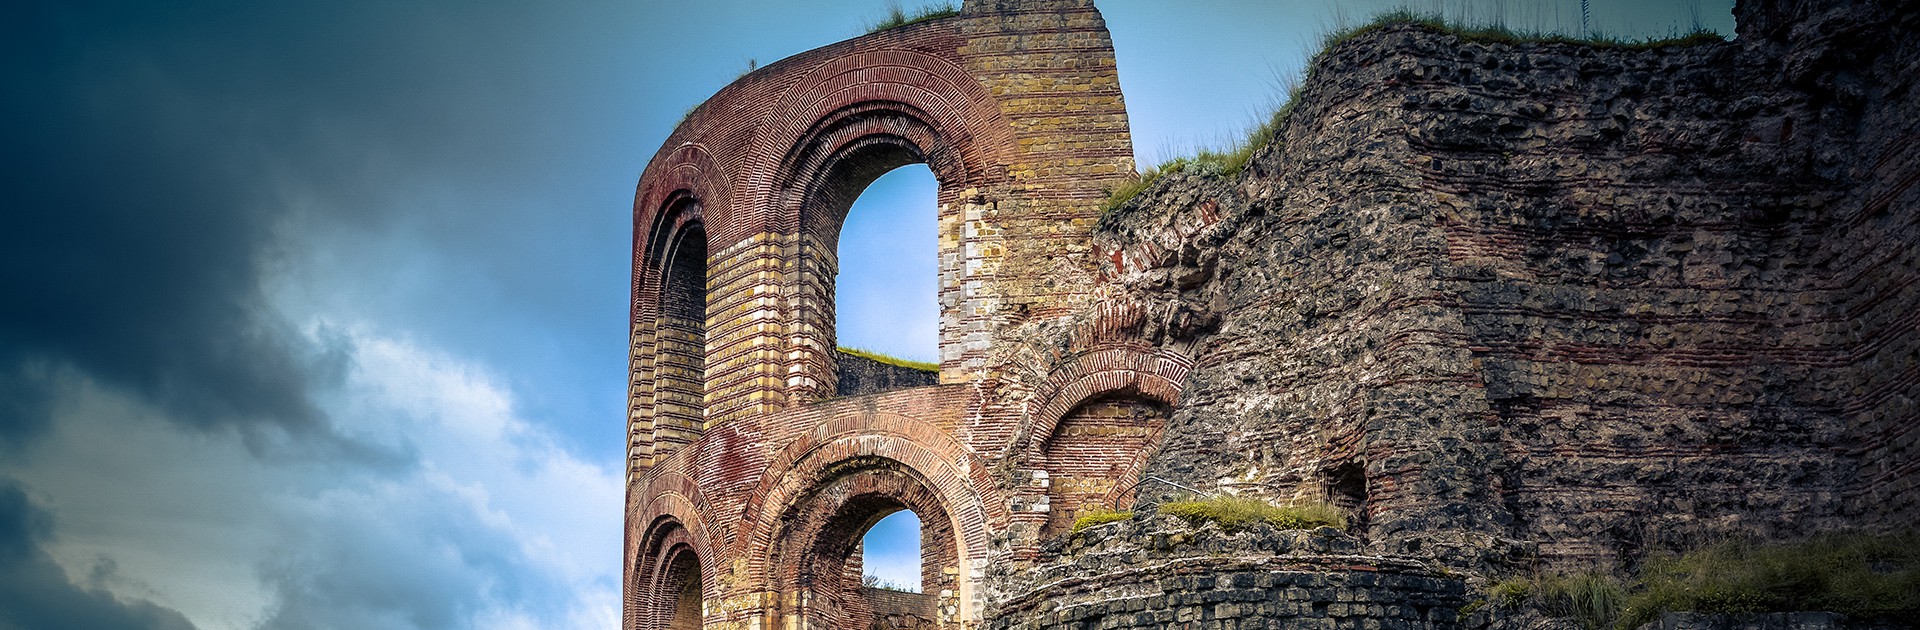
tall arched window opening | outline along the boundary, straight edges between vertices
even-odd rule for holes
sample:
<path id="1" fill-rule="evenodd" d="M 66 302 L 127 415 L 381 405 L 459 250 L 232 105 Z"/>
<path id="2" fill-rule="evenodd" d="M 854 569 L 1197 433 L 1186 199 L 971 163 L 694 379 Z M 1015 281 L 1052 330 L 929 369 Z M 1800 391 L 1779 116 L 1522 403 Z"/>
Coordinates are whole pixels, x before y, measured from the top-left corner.
<path id="1" fill-rule="evenodd" d="M 851 395 L 936 383 L 939 344 L 937 179 L 925 163 L 916 163 L 892 169 L 866 186 L 853 203 L 839 232 L 837 274 L 834 299 L 837 342 L 842 351 L 838 361 L 839 395 Z"/>
<path id="2" fill-rule="evenodd" d="M 697 557 L 690 551 L 682 551 L 674 556 L 665 576 L 660 595 L 662 608 L 665 613 L 660 619 L 661 627 L 671 630 L 698 630 L 702 627 L 704 615 L 702 593 L 703 586 Z"/>

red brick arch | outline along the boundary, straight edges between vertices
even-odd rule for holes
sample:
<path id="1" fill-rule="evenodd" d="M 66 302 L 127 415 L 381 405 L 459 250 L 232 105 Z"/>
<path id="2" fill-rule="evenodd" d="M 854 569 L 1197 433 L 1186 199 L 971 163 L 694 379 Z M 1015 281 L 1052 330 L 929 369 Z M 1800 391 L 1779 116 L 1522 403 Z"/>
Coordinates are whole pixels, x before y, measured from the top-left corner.
<path id="1" fill-rule="evenodd" d="M 1077 354 L 1052 370 L 1036 392 L 1034 399 L 1041 402 L 1022 422 L 1021 438 L 1015 441 L 1029 461 L 1037 458 L 1063 417 L 1073 409 L 1098 397 L 1119 394 L 1135 395 L 1158 401 L 1170 406 L 1178 404 L 1186 376 L 1192 367 L 1192 359 L 1176 353 L 1131 345 L 1114 344 L 1090 349 Z"/>
<path id="2" fill-rule="evenodd" d="M 677 194 L 696 200 L 704 209 L 710 285 L 705 410 L 708 425 L 809 403 L 835 395 L 833 287 L 838 231 L 852 197 L 883 171 L 910 163 L 927 162 L 940 184 L 941 382 L 963 382 L 988 376 L 988 347 L 1008 313 L 1066 313 L 1094 276 L 1090 248 L 1061 230 L 1084 231 L 1098 215 L 1105 188 L 1132 174 L 1131 143 L 1104 23 L 1088 1 L 1015 0 L 969 6 L 961 15 L 879 32 L 784 59 L 749 73 L 689 112 L 646 168 L 635 196 L 635 329 L 646 330 L 648 253 Z M 635 421 L 645 416 L 651 373 L 636 369 L 632 390 Z M 1064 271 L 1075 276 L 1050 283 L 1035 279 Z"/>
<path id="3" fill-rule="evenodd" d="M 626 589 L 626 627 L 670 628 L 682 589 L 689 580 L 700 584 L 703 600 L 714 585 L 712 577 L 717 574 L 711 563 L 715 557 L 705 543 L 703 533 L 697 533 L 677 517 L 670 515 L 656 517 L 639 542 Z"/>
<path id="4" fill-rule="evenodd" d="M 942 601 L 946 610 L 944 627 L 959 627 L 960 593 L 967 591 L 959 571 L 965 568 L 953 520 L 941 495 L 924 476 L 894 460 L 878 457 L 855 457 L 835 463 L 832 476 L 782 513 L 769 552 L 769 591 L 780 595 L 773 613 L 776 627 L 793 627 L 796 622 L 814 628 L 871 628 L 872 612 L 859 592 L 862 561 L 854 556 L 866 532 L 883 517 L 900 510 L 910 510 L 922 519 L 922 590 Z"/>
<path id="5" fill-rule="evenodd" d="M 955 540 L 954 553 L 962 575 L 956 590 L 963 611 L 968 611 L 977 588 L 969 574 L 969 563 L 987 557 L 989 531 L 1003 527 L 1007 517 L 1000 501 L 983 501 L 983 497 L 997 496 L 982 464 L 959 443 L 933 427 L 900 415 L 864 415 L 836 420 L 785 448 L 770 465 L 750 497 L 742 522 L 753 526 L 732 554 L 748 561 L 746 581 L 769 593 L 780 589 L 783 575 L 797 568 L 781 562 L 779 542 L 784 515 L 808 510 L 808 503 L 824 489 L 873 467 L 859 462 L 881 462 L 918 480 L 934 503 L 930 504 L 905 496 L 891 496 L 925 518 L 943 514 Z"/>
<path id="6" fill-rule="evenodd" d="M 766 214 L 741 218 L 743 224 L 722 232 L 732 237 L 739 230 L 790 231 L 803 228 L 804 189 L 799 188 L 818 174 L 808 170 L 806 156 L 831 155 L 863 137 L 894 133 L 884 125 L 867 124 L 859 115 L 876 116 L 915 125 L 923 132 L 911 138 L 933 168 L 943 188 L 983 187 L 994 180 L 987 168 L 1009 162 L 1016 146 L 1012 123 L 979 80 L 950 60 L 911 50 L 881 50 L 844 56 L 825 63 L 796 82 L 767 113 L 772 124 L 763 128 L 748 156 L 749 188 L 759 195 L 747 202 Z M 832 133 L 851 128 L 863 133 Z"/>

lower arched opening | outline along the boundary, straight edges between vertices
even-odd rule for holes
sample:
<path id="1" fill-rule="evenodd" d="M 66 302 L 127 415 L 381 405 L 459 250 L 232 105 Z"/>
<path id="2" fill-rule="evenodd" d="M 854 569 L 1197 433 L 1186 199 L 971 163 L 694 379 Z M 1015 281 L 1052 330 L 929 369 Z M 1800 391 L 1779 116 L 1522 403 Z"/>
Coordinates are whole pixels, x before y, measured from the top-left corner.
<path id="1" fill-rule="evenodd" d="M 661 610 L 657 618 L 662 620 L 661 627 L 667 630 L 697 630 L 702 627 L 703 619 L 702 583 L 698 559 L 690 549 L 681 548 L 673 555 L 667 568 L 663 574 L 663 580 L 658 591 Z"/>
<path id="2" fill-rule="evenodd" d="M 707 585 L 700 556 L 694 547 L 696 541 L 688 530 L 674 520 L 664 518 L 648 535 L 646 549 L 639 559 L 633 610 L 637 612 L 637 627 L 641 630 L 696 630 L 703 627 L 705 620 L 704 596 Z"/>
<path id="3" fill-rule="evenodd" d="M 846 462 L 840 472 L 789 510 L 776 546 L 774 569 L 783 627 L 821 629 L 960 628 L 961 567 L 960 542 L 949 512 L 934 489 L 915 472 L 892 460 L 872 458 Z M 905 509 L 920 518 L 920 565 L 919 592 L 866 583 L 863 562 L 863 538 L 880 520 Z"/>

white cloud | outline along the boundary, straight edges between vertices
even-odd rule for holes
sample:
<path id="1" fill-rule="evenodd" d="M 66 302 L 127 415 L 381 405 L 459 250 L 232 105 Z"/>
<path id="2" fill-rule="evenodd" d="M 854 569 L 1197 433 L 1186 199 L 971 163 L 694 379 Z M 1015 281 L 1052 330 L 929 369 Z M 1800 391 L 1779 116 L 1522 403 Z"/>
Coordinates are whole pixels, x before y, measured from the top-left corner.
<path id="1" fill-rule="evenodd" d="M 301 450 L 298 435 L 284 435 L 276 448 L 251 450 L 231 431 L 193 432 L 138 401 L 98 386 L 75 372 L 60 375 L 55 431 L 23 457 L 0 464 L 0 472 L 31 489 L 57 518 L 56 559 L 76 576 L 105 561 L 118 567 L 108 588 L 179 610 L 202 628 L 495 628 L 616 627 L 619 618 L 618 557 L 622 503 L 620 473 L 570 454 L 540 429 L 515 416 L 513 396 L 482 368 L 365 329 L 349 328 L 344 335 L 354 363 L 347 382 L 321 399 L 341 434 L 412 456 L 404 465 Z"/>

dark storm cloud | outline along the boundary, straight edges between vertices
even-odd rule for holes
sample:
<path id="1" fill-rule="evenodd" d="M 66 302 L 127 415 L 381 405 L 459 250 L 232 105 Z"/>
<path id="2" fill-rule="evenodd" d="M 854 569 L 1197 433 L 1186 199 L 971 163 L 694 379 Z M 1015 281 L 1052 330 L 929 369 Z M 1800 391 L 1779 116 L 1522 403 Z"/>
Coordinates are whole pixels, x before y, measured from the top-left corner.
<path id="1" fill-rule="evenodd" d="M 495 42 L 466 41 L 450 26 L 486 13 L 505 31 L 518 17 L 449 2 L 289 3 L 26 2 L 1 9 L 6 97 L 0 104 L 0 132 L 6 139 L 0 174 L 8 194 L 0 247 L 0 447 L 21 445 L 48 429 L 50 378 L 71 372 L 154 403 L 173 421 L 198 429 L 236 427 L 254 443 L 269 428 L 308 444 L 343 446 L 314 402 L 313 392 L 336 383 L 343 367 L 339 350 L 307 340 L 287 319 L 266 306 L 274 272 L 299 245 L 289 226 L 384 222 L 396 183 L 454 171 L 487 178 L 488 162 L 460 126 L 511 127 L 494 104 L 471 93 L 493 77 L 485 70 L 463 71 L 462 54 L 484 55 Z"/>
<path id="2" fill-rule="evenodd" d="M 489 305 L 440 298 L 492 289 L 501 303 L 562 304 L 568 301 L 491 288 L 501 269 L 532 267 L 513 247 L 472 247 L 504 234 L 523 241 L 530 221 L 549 219 L 494 195 L 553 154 L 551 127 L 567 117 L 533 115 L 532 103 L 550 102 L 561 65 L 539 55 L 564 7 L 425 0 L 327 2 L 0 2 L 0 233 L 0 464 L 48 495 L 43 512 L 9 482 L 0 495 L 0 628 L 191 627 L 180 615 L 144 603 L 119 603 L 101 589 L 125 583 L 69 580 L 46 550 L 93 545 L 156 547 L 179 542 L 156 527 L 89 528 L 79 524 L 164 518 L 184 526 L 238 532 L 232 545 L 169 551 L 183 557 L 230 554 L 259 569 L 260 625 L 270 628 L 458 628 L 498 611 L 543 618 L 560 615 L 573 600 L 550 558 L 526 550 L 500 514 L 476 508 L 472 488 L 422 490 L 444 477 L 447 463 L 400 466 L 424 458 L 417 446 L 453 429 L 414 418 L 413 433 L 381 431 L 406 421 L 353 406 L 368 396 L 348 330 L 363 324 L 405 337 L 434 335 L 333 305 L 417 289 L 437 319 L 493 320 Z M 106 478 L 69 472 L 103 468 L 70 447 L 101 436 L 127 441 L 171 468 Z M 72 497 L 107 484 L 154 498 L 145 514 Z M 54 613 L 89 602 L 105 617 L 95 626 L 20 616 Z M 224 496 L 166 480 L 257 479 Z M 203 625 L 221 622 L 180 590 L 155 587 Z M 220 457 L 232 443 L 197 438 L 230 432 L 246 440 L 251 458 Z M 311 500 L 348 502 L 291 518 L 278 512 Z M 273 554 L 256 554 L 254 536 L 291 539 Z M 616 309 L 626 304 L 617 281 L 607 283 Z M 293 448 L 305 461 L 289 465 L 281 455 Z M 528 272 L 528 284 L 563 285 Z M 632 194 L 624 172 L 614 196 Z M 489 235 L 504 215 L 518 220 Z M 492 339 L 517 331 L 484 329 Z M 31 596 L 40 607 L 14 607 Z"/>
<path id="3" fill-rule="evenodd" d="M 110 387 L 136 393 L 161 406 L 176 421 L 198 427 L 268 423 L 301 435 L 324 429 L 325 420 L 308 397 L 308 387 L 329 377 L 327 353 L 306 343 L 284 321 L 263 312 L 261 274 L 275 248 L 273 203 L 257 185 L 260 155 L 249 139 L 249 121 L 210 99 L 203 78 L 178 69 L 202 61 L 172 38 L 195 20 L 190 9 L 103 10 L 101 6 L 13 3 L 5 20 L 7 97 L 0 107 L 0 131 L 7 139 L 0 175 L 8 193 L 6 224 L 0 233 L 0 389 L 11 400 L 0 409 L 0 440 L 16 446 L 47 429 L 49 378 L 69 368 Z"/>
<path id="4" fill-rule="evenodd" d="M 0 630 L 33 630 L 47 628 L 67 628 L 75 630 L 189 630 L 195 627 L 178 612 L 143 601 L 123 601 L 104 591 L 75 584 L 61 567 L 55 563 L 42 546 L 52 533 L 51 517 L 31 501 L 25 492 L 10 480 L 0 477 Z"/>

